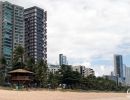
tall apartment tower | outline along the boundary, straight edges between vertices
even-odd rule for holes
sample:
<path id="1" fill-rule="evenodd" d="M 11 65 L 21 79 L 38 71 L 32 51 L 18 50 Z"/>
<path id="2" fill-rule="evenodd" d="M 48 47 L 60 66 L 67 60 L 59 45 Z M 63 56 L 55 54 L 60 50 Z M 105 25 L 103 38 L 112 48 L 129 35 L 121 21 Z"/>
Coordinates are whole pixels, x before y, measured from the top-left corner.
<path id="1" fill-rule="evenodd" d="M 24 23 L 24 8 L 17 5 L 14 5 L 14 17 L 13 24 L 14 22 L 13 29 L 13 49 L 14 49 L 19 45 L 21 45 L 23 48 L 25 44 L 24 45 L 25 34 L 25 30 L 24 26 L 25 28 Z"/>
<path id="2" fill-rule="evenodd" d="M 30 8 L 25 9 L 24 13 L 25 19 L 25 50 L 27 59 L 29 57 L 30 57 L 34 58 L 36 62 L 37 61 L 41 59 L 43 59 L 46 63 L 47 59 L 47 34 L 46 36 L 47 31 L 46 26 L 47 28 L 47 22 L 46 24 L 47 18 L 47 12 L 42 9 L 38 7 L 35 6 Z"/>
<path id="3" fill-rule="evenodd" d="M 24 8 L 10 3 L 6 1 L 4 2 L 1 1 L 0 4 L 0 58 L 5 57 L 6 60 L 9 65 L 11 65 L 12 55 L 13 51 L 16 47 L 16 46 L 20 45 L 24 46 L 24 18 L 23 14 L 24 12 Z"/>
<path id="4" fill-rule="evenodd" d="M 114 67 L 115 75 L 121 78 L 123 78 L 123 60 L 122 55 L 114 55 Z"/>
<path id="5" fill-rule="evenodd" d="M 59 54 L 59 65 L 67 65 L 68 64 L 67 59 L 67 57 L 62 54 Z"/>

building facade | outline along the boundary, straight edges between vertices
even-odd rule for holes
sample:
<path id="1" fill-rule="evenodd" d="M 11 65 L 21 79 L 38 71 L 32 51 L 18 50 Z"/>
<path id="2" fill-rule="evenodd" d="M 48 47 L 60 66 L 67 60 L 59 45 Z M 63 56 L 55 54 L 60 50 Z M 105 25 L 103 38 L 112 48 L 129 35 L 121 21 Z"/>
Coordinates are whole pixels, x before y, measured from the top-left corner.
<path id="1" fill-rule="evenodd" d="M 85 77 L 90 76 L 90 75 L 95 76 L 95 71 L 91 68 L 86 68 L 85 71 L 85 76 L 84 74 Z"/>
<path id="2" fill-rule="evenodd" d="M 87 68 L 84 66 L 78 65 L 80 66 L 74 66 L 73 65 L 72 70 L 75 71 L 79 72 L 82 76 L 86 77 L 91 76 L 89 75 L 95 76 L 95 73 L 93 69 L 91 68 Z"/>
<path id="3" fill-rule="evenodd" d="M 29 57 L 31 57 L 35 59 L 35 61 L 41 60 L 41 59 L 45 61 L 46 63 L 47 61 L 47 34 L 46 36 L 47 31 L 46 26 L 47 28 L 47 22 L 46 24 L 47 18 L 47 12 L 42 9 L 38 7 L 35 6 L 30 8 L 25 9 L 24 13 L 25 21 L 25 50 L 27 59 Z"/>
<path id="4" fill-rule="evenodd" d="M 24 30 L 25 32 L 24 25 L 24 8 L 17 5 L 14 5 L 14 17 L 13 24 L 14 22 L 13 29 L 13 50 L 19 45 L 21 45 L 24 49 L 24 38 L 25 34 Z"/>
<path id="5" fill-rule="evenodd" d="M 126 86 L 130 86 L 130 67 L 125 66 L 125 84 Z"/>
<path id="6" fill-rule="evenodd" d="M 59 54 L 59 63 L 60 67 L 62 65 L 67 65 L 68 64 L 67 59 L 67 57 L 65 55 L 61 54 Z"/>
<path id="7" fill-rule="evenodd" d="M 85 72 L 85 66 L 79 66 L 81 65 L 77 66 L 73 66 L 72 69 L 73 71 L 77 71 L 78 72 L 82 75 L 84 76 Z"/>
<path id="8" fill-rule="evenodd" d="M 48 65 L 48 72 L 52 72 L 53 74 L 60 70 L 61 67 L 58 65 Z"/>
<path id="9" fill-rule="evenodd" d="M 122 55 L 114 55 L 114 68 L 115 76 L 117 76 L 121 78 L 123 78 L 123 60 Z"/>
<path id="10" fill-rule="evenodd" d="M 6 1 L 4 2 L 1 1 L 0 4 L 0 58 L 4 57 L 6 60 L 8 65 L 11 65 L 12 59 L 13 51 L 17 45 L 21 45 L 24 46 L 24 18 L 23 14 L 24 10 L 23 7 L 18 6 L 10 3 Z"/>

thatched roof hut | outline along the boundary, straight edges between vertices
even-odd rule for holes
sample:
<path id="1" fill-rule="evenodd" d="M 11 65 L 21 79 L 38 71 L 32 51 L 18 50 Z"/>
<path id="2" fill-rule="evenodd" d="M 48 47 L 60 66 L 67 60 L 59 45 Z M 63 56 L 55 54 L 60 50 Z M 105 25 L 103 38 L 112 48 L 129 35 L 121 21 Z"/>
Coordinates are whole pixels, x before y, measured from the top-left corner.
<path id="1" fill-rule="evenodd" d="M 22 69 L 15 69 L 17 70 L 13 70 L 9 72 L 7 73 L 9 74 L 20 73 L 33 74 L 33 72 Z"/>
<path id="2" fill-rule="evenodd" d="M 10 83 L 23 84 L 29 84 L 32 80 L 33 72 L 25 70 L 26 69 L 15 69 L 17 70 L 13 70 L 7 73 L 11 75 L 10 81 L 12 82 Z"/>

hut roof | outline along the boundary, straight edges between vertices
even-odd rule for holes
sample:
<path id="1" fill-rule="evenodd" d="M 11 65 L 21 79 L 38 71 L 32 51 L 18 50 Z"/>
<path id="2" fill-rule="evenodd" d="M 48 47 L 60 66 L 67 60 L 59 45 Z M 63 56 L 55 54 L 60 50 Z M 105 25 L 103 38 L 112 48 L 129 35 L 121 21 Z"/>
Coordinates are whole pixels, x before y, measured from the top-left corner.
<path id="1" fill-rule="evenodd" d="M 13 70 L 9 72 L 9 74 L 16 73 L 26 73 L 33 74 L 33 72 L 22 69 L 15 69 L 17 70 Z"/>

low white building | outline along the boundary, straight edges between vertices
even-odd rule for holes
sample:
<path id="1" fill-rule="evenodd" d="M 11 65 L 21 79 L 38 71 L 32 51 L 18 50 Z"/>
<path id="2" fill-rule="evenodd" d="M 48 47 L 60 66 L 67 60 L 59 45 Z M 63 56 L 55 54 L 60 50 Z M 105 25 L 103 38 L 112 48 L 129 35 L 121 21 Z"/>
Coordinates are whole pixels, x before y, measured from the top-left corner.
<path id="1" fill-rule="evenodd" d="M 72 70 L 75 71 L 79 72 L 82 76 L 86 77 L 90 75 L 96 76 L 95 75 L 95 73 L 93 69 L 91 68 L 87 68 L 84 66 L 78 65 L 80 66 L 72 66 Z M 52 72 L 53 74 L 58 71 L 59 71 L 61 67 L 58 65 L 48 65 L 48 72 Z"/>
<path id="2" fill-rule="evenodd" d="M 59 65 L 48 65 L 48 72 L 52 72 L 53 74 L 58 71 L 59 71 L 60 67 Z"/>
<path id="3" fill-rule="evenodd" d="M 76 71 L 83 75 L 85 72 L 85 66 L 79 66 L 81 65 L 77 66 L 72 66 L 72 70 L 75 71 Z"/>
<path id="4" fill-rule="evenodd" d="M 96 76 L 95 75 L 95 73 L 93 69 L 91 68 L 85 68 L 85 77 L 89 76 L 90 75 Z"/>
<path id="5" fill-rule="evenodd" d="M 91 68 L 87 68 L 84 66 L 78 65 L 80 66 L 72 66 L 72 70 L 75 71 L 79 72 L 82 76 L 86 77 L 90 75 L 95 75 L 95 73 L 93 69 Z"/>

